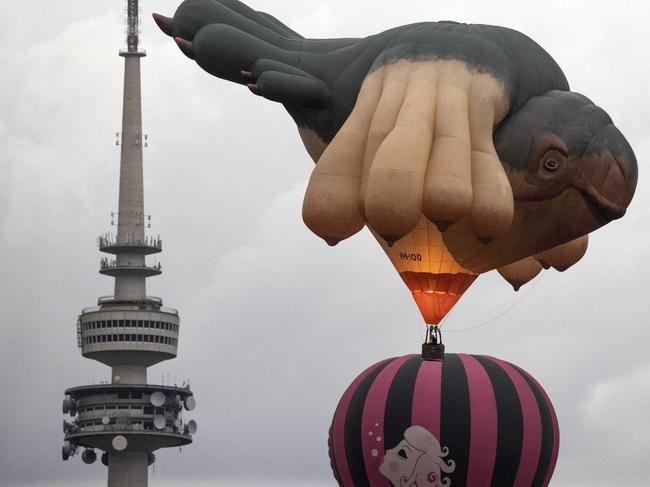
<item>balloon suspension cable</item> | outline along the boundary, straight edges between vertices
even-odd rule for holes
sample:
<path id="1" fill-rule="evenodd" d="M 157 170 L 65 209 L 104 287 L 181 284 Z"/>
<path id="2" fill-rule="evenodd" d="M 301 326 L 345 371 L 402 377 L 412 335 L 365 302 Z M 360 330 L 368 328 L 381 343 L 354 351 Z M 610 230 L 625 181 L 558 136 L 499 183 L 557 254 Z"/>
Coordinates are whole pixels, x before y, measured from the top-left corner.
<path id="1" fill-rule="evenodd" d="M 443 361 L 445 348 L 442 342 L 442 336 L 440 328 L 436 325 L 432 325 L 428 324 L 425 341 L 422 345 L 422 356 L 423 360 L 434 361 Z"/>

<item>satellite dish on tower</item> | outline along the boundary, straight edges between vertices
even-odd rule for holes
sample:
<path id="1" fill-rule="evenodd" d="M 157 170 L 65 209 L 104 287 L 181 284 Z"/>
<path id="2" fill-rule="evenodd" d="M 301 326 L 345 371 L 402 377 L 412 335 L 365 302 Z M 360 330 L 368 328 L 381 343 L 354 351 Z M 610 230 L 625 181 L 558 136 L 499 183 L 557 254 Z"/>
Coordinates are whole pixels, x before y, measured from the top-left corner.
<path id="1" fill-rule="evenodd" d="M 68 413 L 73 416 L 76 414 L 77 410 L 77 405 L 75 400 L 73 399 L 68 395 L 66 395 L 64 399 L 62 404 L 62 408 L 63 414 L 68 414 Z"/>
<path id="2" fill-rule="evenodd" d="M 95 462 L 97 458 L 97 456 L 94 450 L 90 449 L 86 449 L 82 454 L 82 461 L 86 464 L 91 464 Z"/>
<path id="3" fill-rule="evenodd" d="M 186 429 L 191 435 L 195 434 L 197 430 L 197 424 L 194 420 L 190 420 L 187 424 Z"/>
<path id="4" fill-rule="evenodd" d="M 103 416 L 101 419 L 102 424 L 104 425 L 108 425 L 110 422 L 110 418 L 107 416 Z"/>
<path id="5" fill-rule="evenodd" d="M 118 435 L 113 438 L 112 442 L 112 446 L 114 450 L 118 451 L 122 451 L 126 449 L 128 445 L 128 441 L 125 437 L 121 435 Z"/>
<path id="6" fill-rule="evenodd" d="M 63 424 L 63 432 L 66 436 L 69 432 L 70 433 L 74 432 L 75 428 L 75 425 L 72 423 L 66 422 L 64 419 Z"/>
<path id="7" fill-rule="evenodd" d="M 164 416 L 162 415 L 158 415 L 158 414 L 154 416 L 154 427 L 159 430 L 165 429 L 164 428 L 166 424 L 166 420 Z"/>
<path id="8" fill-rule="evenodd" d="M 192 396 L 187 396 L 184 401 L 184 405 L 186 410 L 190 411 L 194 409 L 196 406 L 196 401 L 194 397 Z"/>
<path id="9" fill-rule="evenodd" d="M 62 448 L 62 458 L 64 461 L 68 460 L 70 456 L 71 456 L 74 450 L 74 448 L 71 442 L 66 440 L 63 445 Z"/>
<path id="10" fill-rule="evenodd" d="M 101 463 L 106 466 L 108 466 L 108 455 L 107 453 L 103 453 L 101 457 Z"/>
<path id="11" fill-rule="evenodd" d="M 158 391 L 151 393 L 150 401 L 153 406 L 157 407 L 161 407 L 165 404 L 166 400 L 166 396 L 162 392 Z"/>

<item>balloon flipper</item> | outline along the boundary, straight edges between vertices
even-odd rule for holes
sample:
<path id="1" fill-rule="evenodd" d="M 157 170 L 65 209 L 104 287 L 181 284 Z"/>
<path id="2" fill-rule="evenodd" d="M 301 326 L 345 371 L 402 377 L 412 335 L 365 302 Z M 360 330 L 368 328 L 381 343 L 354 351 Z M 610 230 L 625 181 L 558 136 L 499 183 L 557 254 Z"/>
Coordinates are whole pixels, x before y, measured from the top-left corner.
<path id="1" fill-rule="evenodd" d="M 193 59 L 194 59 L 193 48 L 193 44 L 189 41 L 180 37 L 175 37 L 174 39 L 176 43 L 180 49 L 188 58 Z"/>
<path id="2" fill-rule="evenodd" d="M 578 238 L 547 250 L 536 255 L 533 257 L 546 269 L 552 267 L 558 271 L 563 272 L 578 262 L 584 255 L 588 246 L 588 234 Z"/>
<path id="3" fill-rule="evenodd" d="M 532 257 L 525 258 L 497 269 L 497 272 L 512 286 L 514 291 L 518 292 L 521 287 L 532 280 L 541 272 L 543 267 L 539 261 Z"/>
<path id="4" fill-rule="evenodd" d="M 438 221 L 434 222 L 436 226 L 441 233 L 448 229 L 453 223 L 454 222 L 444 221 Z"/>
<path id="5" fill-rule="evenodd" d="M 155 22 L 161 30 L 162 32 L 171 37 L 173 37 L 173 19 L 162 15 L 157 13 L 153 13 L 152 15 Z"/>
<path id="6" fill-rule="evenodd" d="M 333 247 L 337 245 L 340 241 L 340 240 L 335 238 L 329 237 L 325 237 L 324 239 L 327 244 L 331 247 Z"/>
<path id="7" fill-rule="evenodd" d="M 397 241 L 399 240 L 404 236 L 390 235 L 384 235 L 380 234 L 381 238 L 385 241 L 389 248 L 392 248 Z"/>

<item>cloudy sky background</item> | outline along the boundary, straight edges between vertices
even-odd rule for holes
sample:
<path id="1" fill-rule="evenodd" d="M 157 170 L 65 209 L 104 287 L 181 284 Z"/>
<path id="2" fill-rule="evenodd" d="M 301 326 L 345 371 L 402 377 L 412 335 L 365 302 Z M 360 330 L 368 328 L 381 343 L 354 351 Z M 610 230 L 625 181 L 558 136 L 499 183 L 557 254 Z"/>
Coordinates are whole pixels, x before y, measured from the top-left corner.
<path id="1" fill-rule="evenodd" d="M 152 25 L 151 10 L 172 15 L 177 1 L 143 1 L 142 43 L 149 53 L 143 62 L 144 130 L 151 139 L 145 154 L 146 211 L 154 216 L 152 232 L 164 238 L 163 276 L 149 280 L 149 291 L 181 312 L 181 338 L 178 359 L 150 368 L 149 382 L 190 380 L 199 404 L 192 416 L 200 425 L 194 444 L 181 450 L 159 451 L 150 484 L 231 487 L 334 487 L 326 451 L 327 430 L 337 401 L 351 380 L 367 366 L 386 357 L 418 352 L 423 329 L 417 309 L 385 255 L 366 231 L 331 249 L 306 229 L 300 217 L 302 197 L 312 166 L 291 121 L 281 107 L 253 96 L 244 88 L 211 78 L 186 58 Z M 625 218 L 593 234 L 586 257 L 567 273 L 548 272 L 516 294 L 495 272 L 480 277 L 446 321 L 446 343 L 449 351 L 492 354 L 524 367 L 542 382 L 556 406 L 562 434 L 560 457 L 552 486 L 646 486 L 650 433 L 649 289 L 646 274 L 650 269 L 649 94 L 650 81 L 648 7 L 641 1 L 452 2 L 367 0 L 303 2 L 282 0 L 250 0 L 250 6 L 270 12 L 304 35 L 315 37 L 365 36 L 402 23 L 447 19 L 509 26 L 532 36 L 558 60 L 573 87 L 607 110 L 636 151 L 641 173 L 637 194 Z M 4 392 L 0 407 L 0 486 L 105 485 L 105 466 L 60 461 L 62 392 L 68 387 L 109 379 L 109 368 L 82 358 L 76 347 L 75 322 L 81 308 L 112 292 L 112 280 L 99 275 L 95 236 L 110 230 L 110 211 L 116 210 L 119 149 L 113 142 L 121 122 L 123 6 L 121 1 L 66 0 L 61 2 L 2 0 L 0 8 L 0 378 Z M 515 306 L 493 323 L 468 332 L 457 332 L 495 318 Z"/>

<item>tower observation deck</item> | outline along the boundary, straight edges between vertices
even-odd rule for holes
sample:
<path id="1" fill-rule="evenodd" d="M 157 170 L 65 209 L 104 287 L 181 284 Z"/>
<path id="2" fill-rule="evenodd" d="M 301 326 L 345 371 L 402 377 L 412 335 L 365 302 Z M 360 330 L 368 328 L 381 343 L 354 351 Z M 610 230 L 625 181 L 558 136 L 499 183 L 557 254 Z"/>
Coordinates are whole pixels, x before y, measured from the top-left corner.
<path id="1" fill-rule="evenodd" d="M 162 239 L 146 236 L 143 183 L 143 148 L 140 61 L 147 54 L 139 48 L 139 0 L 127 0 L 127 48 L 118 54 L 124 58 L 124 83 L 117 233 L 115 237 L 106 234 L 98 238 L 99 250 L 111 256 L 102 258 L 99 273 L 114 277 L 114 295 L 99 298 L 96 306 L 83 309 L 77 321 L 77 342 L 83 357 L 93 359 L 111 367 L 111 380 L 101 384 L 73 387 L 65 391 L 63 413 L 72 417 L 71 421 L 63 421 L 64 441 L 62 456 L 65 461 L 80 452 L 84 463 L 93 463 L 97 457 L 96 449 L 103 450 L 101 460 L 108 468 L 108 487 L 147 487 L 148 468 L 155 460 L 154 451 L 160 448 L 188 445 L 196 431 L 196 422 L 183 420 L 183 410 L 190 411 L 196 406 L 190 386 L 147 385 L 147 368 L 177 355 L 179 332 L 179 315 L 175 309 L 164 307 L 161 298 L 146 296 L 146 278 L 162 274 L 161 265 L 148 265 L 145 256 L 162 252 Z"/>

